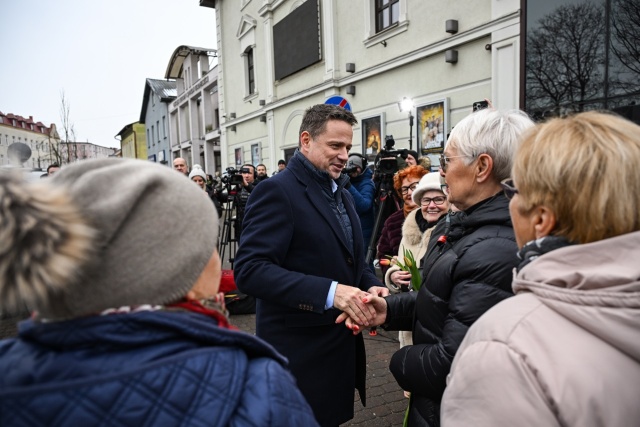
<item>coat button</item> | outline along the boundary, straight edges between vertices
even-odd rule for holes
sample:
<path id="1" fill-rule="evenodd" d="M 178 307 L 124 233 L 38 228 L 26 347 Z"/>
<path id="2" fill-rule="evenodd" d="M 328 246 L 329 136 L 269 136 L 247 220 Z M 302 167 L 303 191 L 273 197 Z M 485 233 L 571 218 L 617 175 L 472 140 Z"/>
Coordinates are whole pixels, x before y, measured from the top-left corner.
<path id="1" fill-rule="evenodd" d="M 352 258 L 350 257 L 349 256 L 346 260 L 347 264 L 351 266 L 354 265 L 354 262 Z"/>

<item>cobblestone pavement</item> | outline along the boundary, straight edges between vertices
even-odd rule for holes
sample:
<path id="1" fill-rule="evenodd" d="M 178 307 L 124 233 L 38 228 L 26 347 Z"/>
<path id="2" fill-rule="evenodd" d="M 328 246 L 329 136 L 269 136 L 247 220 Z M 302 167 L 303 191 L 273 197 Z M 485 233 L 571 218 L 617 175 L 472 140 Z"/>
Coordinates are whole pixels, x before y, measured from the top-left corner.
<path id="1" fill-rule="evenodd" d="M 362 406 L 356 393 L 354 405 L 355 415 L 351 421 L 342 426 L 361 426 L 365 427 L 401 426 L 408 401 L 388 369 L 389 362 L 392 355 L 399 347 L 397 332 L 387 332 L 379 329 L 377 336 L 370 336 L 365 330 L 364 335 L 367 358 L 367 408 Z M 255 315 L 232 315 L 230 321 L 237 327 L 246 332 L 255 333 Z"/>

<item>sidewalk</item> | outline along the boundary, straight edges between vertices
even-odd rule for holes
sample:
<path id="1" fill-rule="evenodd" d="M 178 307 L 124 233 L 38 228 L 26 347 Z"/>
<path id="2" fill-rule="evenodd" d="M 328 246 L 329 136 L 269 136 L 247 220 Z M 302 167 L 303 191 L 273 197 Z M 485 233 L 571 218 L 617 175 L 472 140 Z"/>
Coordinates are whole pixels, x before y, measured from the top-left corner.
<path id="1" fill-rule="evenodd" d="M 388 332 L 378 329 L 378 336 L 371 336 L 365 330 L 364 337 L 367 356 L 367 377 L 366 381 L 367 393 L 367 408 L 362 407 L 356 392 L 356 396 L 354 405 L 355 415 L 351 421 L 341 426 L 364 426 L 368 427 L 401 426 L 408 401 L 394 379 L 388 368 L 390 358 L 399 347 L 397 332 Z M 232 315 L 230 319 L 231 323 L 246 332 L 255 333 L 255 315 Z"/>

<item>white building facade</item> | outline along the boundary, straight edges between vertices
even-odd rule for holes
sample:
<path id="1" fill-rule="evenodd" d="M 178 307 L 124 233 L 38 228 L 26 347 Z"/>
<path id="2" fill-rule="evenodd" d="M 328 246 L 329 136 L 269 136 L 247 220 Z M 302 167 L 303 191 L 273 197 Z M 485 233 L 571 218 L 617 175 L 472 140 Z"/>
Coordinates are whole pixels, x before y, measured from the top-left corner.
<path id="1" fill-rule="evenodd" d="M 177 96 L 168 106 L 169 118 L 169 128 L 171 148 L 171 160 L 180 157 L 186 159 L 190 170 L 195 163 L 201 165 L 209 175 L 221 170 L 220 145 L 220 126 L 218 100 L 218 68 L 212 64 L 216 54 L 216 50 L 189 46 L 180 46 L 174 52 L 169 62 L 165 75 L 165 79 L 175 79 L 176 84 Z"/>
<path id="2" fill-rule="evenodd" d="M 4 114 L 0 112 L 0 166 L 5 166 L 11 164 L 8 154 L 9 146 L 15 143 L 19 143 L 26 144 L 31 151 L 31 156 L 22 166 L 26 167 L 46 169 L 50 164 L 61 163 L 62 161 L 59 151 L 60 139 L 54 123 L 47 127 L 39 121 L 35 122 L 31 115 L 27 118 L 9 113 L 10 114 Z"/>
<path id="3" fill-rule="evenodd" d="M 298 131 L 305 108 L 337 96 L 344 98 L 360 122 L 354 129 L 353 151 L 370 155 L 384 143 L 386 135 L 394 135 L 397 149 L 410 148 L 432 158 L 432 167 L 452 127 L 471 111 L 474 103 L 488 98 L 499 109 L 523 109 L 537 120 L 587 110 L 611 110 L 640 124 L 640 29 L 636 0 L 557 0 L 549 3 L 532 0 L 468 0 L 464 1 L 408 0 L 200 0 L 200 6 L 216 8 L 221 153 L 223 167 L 265 163 L 271 173 L 279 160 L 291 156 L 298 143 Z M 413 101 L 413 107 L 401 111 L 398 104 L 405 99 Z"/>
<path id="4" fill-rule="evenodd" d="M 305 109 L 335 96 L 345 97 L 360 123 L 354 129 L 353 152 L 371 154 L 387 135 L 394 135 L 397 149 L 409 148 L 434 157 L 441 151 L 446 134 L 460 119 L 470 113 L 474 102 L 489 98 L 497 108 L 519 108 L 519 88 L 520 0 L 482 0 L 444 3 L 430 0 L 392 0 L 381 9 L 375 0 L 353 1 L 323 0 L 255 0 L 223 1 L 201 0 L 201 6 L 215 7 L 219 58 L 218 71 L 223 166 L 265 163 L 270 172 L 276 169 L 278 159 L 290 157 L 298 144 L 298 132 Z M 432 125 L 428 116 L 434 111 L 441 111 L 437 144 L 428 145 L 426 135 Z M 410 127 L 409 111 L 400 111 L 399 102 L 404 98 L 411 99 L 415 105 L 410 111 L 414 119 Z M 378 142 L 367 147 L 367 139 L 372 137 L 371 128 L 377 132 Z"/>

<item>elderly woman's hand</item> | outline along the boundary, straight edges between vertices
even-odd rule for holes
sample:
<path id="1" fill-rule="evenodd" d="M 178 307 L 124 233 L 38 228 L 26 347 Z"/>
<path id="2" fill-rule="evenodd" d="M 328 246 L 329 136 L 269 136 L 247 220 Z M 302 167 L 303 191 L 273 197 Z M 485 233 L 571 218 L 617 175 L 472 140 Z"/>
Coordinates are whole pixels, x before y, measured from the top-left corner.
<path id="1" fill-rule="evenodd" d="M 399 270 L 395 270 L 390 276 L 391 281 L 395 284 L 397 285 L 408 286 L 411 284 L 411 273 L 407 271 Z"/>

